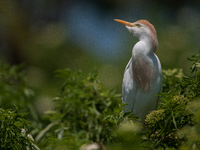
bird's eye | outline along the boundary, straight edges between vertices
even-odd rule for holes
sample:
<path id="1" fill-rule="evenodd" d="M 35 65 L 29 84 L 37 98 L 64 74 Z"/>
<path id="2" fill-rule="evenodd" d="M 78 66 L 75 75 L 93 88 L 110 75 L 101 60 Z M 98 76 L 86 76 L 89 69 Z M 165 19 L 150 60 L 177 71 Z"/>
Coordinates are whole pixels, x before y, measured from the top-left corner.
<path id="1" fill-rule="evenodd" d="M 140 28 L 141 26 L 141 24 L 135 24 L 136 27 Z"/>

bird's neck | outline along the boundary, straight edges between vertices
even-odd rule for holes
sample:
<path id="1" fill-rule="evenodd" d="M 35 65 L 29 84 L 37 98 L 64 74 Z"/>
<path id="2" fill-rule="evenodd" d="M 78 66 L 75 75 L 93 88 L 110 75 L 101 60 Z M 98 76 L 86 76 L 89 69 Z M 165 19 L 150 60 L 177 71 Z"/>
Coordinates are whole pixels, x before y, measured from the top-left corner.
<path id="1" fill-rule="evenodd" d="M 134 46 L 132 52 L 132 56 L 134 57 L 143 56 L 147 55 L 145 56 L 153 55 L 154 48 L 153 47 L 152 41 L 147 38 L 142 38 L 144 39 L 140 39 Z"/>
<path id="2" fill-rule="evenodd" d="M 150 49 L 155 53 L 157 49 L 158 44 L 157 35 L 155 34 L 150 34 L 149 36 L 143 35 L 139 37 L 139 41 L 141 41 L 145 43 L 146 43 L 146 46 L 147 44 L 149 49 Z"/>

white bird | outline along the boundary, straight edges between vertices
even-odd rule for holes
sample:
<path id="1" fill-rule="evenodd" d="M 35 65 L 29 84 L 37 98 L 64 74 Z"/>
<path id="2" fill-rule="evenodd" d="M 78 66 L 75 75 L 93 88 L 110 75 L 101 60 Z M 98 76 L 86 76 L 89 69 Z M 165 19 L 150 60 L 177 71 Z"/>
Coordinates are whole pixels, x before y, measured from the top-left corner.
<path id="1" fill-rule="evenodd" d="M 121 102 L 129 104 L 124 107 L 124 112 L 131 111 L 133 115 L 139 116 L 143 124 L 147 114 L 156 109 L 158 105 L 160 98 L 156 95 L 162 91 L 162 71 L 161 64 L 158 58 L 155 53 L 158 45 L 157 35 L 154 26 L 146 20 L 139 20 L 133 23 L 132 23 L 117 19 L 114 20 L 118 22 L 126 26 L 126 27 L 135 37 L 139 39 L 139 40 L 134 46 L 132 50 L 132 56 L 125 69 L 123 80 L 122 89 L 123 98 Z"/>

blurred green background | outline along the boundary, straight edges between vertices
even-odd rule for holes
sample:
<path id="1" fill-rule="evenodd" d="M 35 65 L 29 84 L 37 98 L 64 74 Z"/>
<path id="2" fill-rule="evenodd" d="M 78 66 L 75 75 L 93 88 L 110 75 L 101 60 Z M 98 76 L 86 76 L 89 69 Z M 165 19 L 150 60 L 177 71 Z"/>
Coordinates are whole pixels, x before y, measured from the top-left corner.
<path id="1" fill-rule="evenodd" d="M 200 47 L 199 37 L 200 33 L 200 1 L 196 0 L 179 0 L 175 1 L 171 0 L 166 1 L 162 0 L 74 0 L 0 0 L 0 63 L 19 64 L 24 63 L 26 66 L 26 73 L 29 86 L 34 90 L 37 97 L 35 104 L 41 114 L 52 107 L 51 98 L 56 96 L 60 90 L 62 84 L 62 80 L 54 76 L 57 69 L 69 68 L 73 70 L 82 70 L 86 73 L 95 68 L 98 70 L 100 79 L 105 86 L 118 92 L 121 93 L 121 87 L 124 69 L 130 58 L 133 45 L 138 41 L 132 36 L 124 26 L 114 21 L 113 19 L 121 19 L 132 22 L 142 19 L 148 20 L 156 27 L 159 44 L 157 54 L 162 64 L 163 69 L 182 68 L 186 75 L 189 71 L 190 63 L 185 59 L 199 51 Z"/>

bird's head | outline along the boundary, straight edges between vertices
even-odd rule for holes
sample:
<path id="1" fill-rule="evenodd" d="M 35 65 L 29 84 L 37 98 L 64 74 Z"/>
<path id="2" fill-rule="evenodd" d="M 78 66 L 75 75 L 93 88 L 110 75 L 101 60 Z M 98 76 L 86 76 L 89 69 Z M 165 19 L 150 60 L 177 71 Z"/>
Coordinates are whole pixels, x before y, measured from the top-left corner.
<path id="1" fill-rule="evenodd" d="M 154 49 L 153 51 L 155 52 L 157 48 L 158 44 L 157 36 L 156 31 L 153 25 L 146 20 L 139 20 L 133 23 L 118 19 L 113 19 L 116 21 L 126 26 L 127 29 L 132 33 L 133 33 L 133 36 L 137 37 L 139 40 L 146 39 L 150 40 L 152 44 L 153 49 Z"/>

